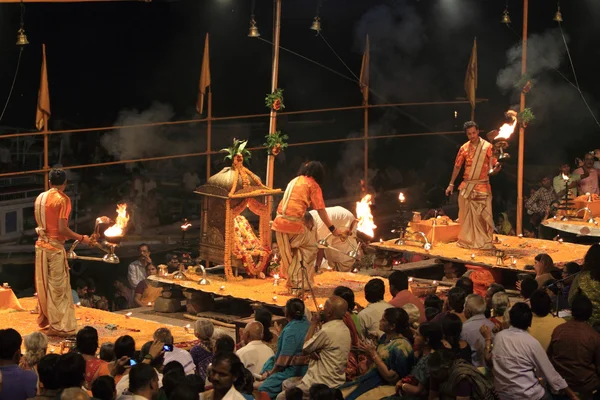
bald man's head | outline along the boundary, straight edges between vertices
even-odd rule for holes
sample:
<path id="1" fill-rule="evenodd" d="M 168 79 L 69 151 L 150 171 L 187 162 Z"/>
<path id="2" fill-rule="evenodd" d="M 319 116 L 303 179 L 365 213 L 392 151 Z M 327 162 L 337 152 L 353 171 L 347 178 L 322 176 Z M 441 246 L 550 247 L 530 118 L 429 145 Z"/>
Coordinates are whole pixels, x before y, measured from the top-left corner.
<path id="1" fill-rule="evenodd" d="M 348 305 L 346 301 L 342 298 L 338 296 L 331 296 L 326 302 L 324 310 L 328 321 L 333 320 L 342 320 L 345 314 L 348 309 Z"/>
<path id="2" fill-rule="evenodd" d="M 88 400 L 90 399 L 89 395 L 85 391 L 80 388 L 72 387 L 73 388 L 68 388 L 63 391 L 60 398 L 62 400 Z"/>
<path id="3" fill-rule="evenodd" d="M 261 322 L 253 321 L 246 325 L 244 332 L 244 342 L 248 343 L 255 340 L 262 340 L 263 336 L 264 328 Z"/>

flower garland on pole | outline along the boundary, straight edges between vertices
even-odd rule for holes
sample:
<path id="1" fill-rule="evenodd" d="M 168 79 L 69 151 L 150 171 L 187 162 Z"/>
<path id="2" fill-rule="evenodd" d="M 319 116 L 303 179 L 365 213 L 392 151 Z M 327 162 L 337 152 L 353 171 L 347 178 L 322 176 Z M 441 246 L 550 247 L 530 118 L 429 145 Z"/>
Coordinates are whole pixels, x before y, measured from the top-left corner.
<path id="1" fill-rule="evenodd" d="M 267 95 L 265 99 L 265 103 L 266 107 L 271 109 L 275 111 L 279 111 L 285 108 L 284 101 L 283 93 L 283 89 L 278 88 L 272 93 Z"/>
<path id="2" fill-rule="evenodd" d="M 526 108 L 521 112 L 519 113 L 517 118 L 521 125 L 525 128 L 536 118 L 531 109 L 532 108 Z"/>
<path id="3" fill-rule="evenodd" d="M 265 137 L 266 141 L 263 145 L 267 148 L 267 152 L 269 155 L 276 156 L 283 151 L 288 147 L 288 143 L 286 142 L 289 138 L 287 134 L 284 134 L 280 131 L 276 131 L 275 133 L 266 135 Z"/>

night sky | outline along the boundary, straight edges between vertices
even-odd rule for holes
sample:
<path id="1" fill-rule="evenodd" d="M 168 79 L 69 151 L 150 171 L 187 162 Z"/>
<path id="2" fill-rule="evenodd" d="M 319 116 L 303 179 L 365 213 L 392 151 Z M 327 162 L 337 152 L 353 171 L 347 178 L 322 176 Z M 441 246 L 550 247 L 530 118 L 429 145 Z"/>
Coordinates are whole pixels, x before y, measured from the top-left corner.
<path id="1" fill-rule="evenodd" d="M 247 37 L 251 0 L 200 0 L 156 1 L 149 3 L 134 2 L 70 4 L 26 4 L 25 28 L 31 44 L 25 48 L 12 100 L 0 125 L 25 129 L 33 129 L 41 56 L 41 44 L 46 42 L 52 111 L 51 129 L 108 126 L 123 120 L 122 110 L 153 110 L 157 103 L 169 109 L 163 114 L 172 120 L 193 118 L 205 33 L 211 34 L 211 73 L 215 116 L 241 115 L 267 112 L 263 97 L 270 91 L 271 45 Z M 502 90 L 497 83 L 497 76 L 507 65 L 507 50 L 520 43 L 522 27 L 522 1 L 508 1 L 512 30 L 499 22 L 507 2 L 500 0 L 323 0 L 320 12 L 324 37 L 352 70 L 358 76 L 366 32 L 371 36 L 371 103 L 453 100 L 465 96 L 463 83 L 474 36 L 478 41 L 479 80 L 478 97 L 490 99 L 477 107 L 477 119 L 485 131 L 495 128 L 507 108 L 519 102 L 514 90 Z M 574 78 L 556 22 L 552 20 L 557 5 L 555 1 L 530 0 L 530 61 L 536 85 L 527 99 L 538 119 L 527 131 L 527 163 L 554 165 L 599 146 L 595 139 L 600 130 L 576 91 L 553 67 L 574 83 Z M 281 55 L 280 86 L 285 89 L 287 111 L 356 105 L 362 101 L 357 84 L 283 51 Z M 600 4 L 594 0 L 562 1 L 563 31 L 567 37 L 579 84 L 594 113 L 598 113 L 600 82 L 596 76 L 598 53 Z M 423 167 L 426 156 L 434 155 L 448 168 L 439 175 L 448 180 L 457 145 L 465 140 L 457 134 L 446 138 L 395 139 L 371 142 L 373 169 Z M 371 131 L 375 135 L 454 130 L 469 117 L 469 105 L 377 110 L 371 112 Z M 346 75 L 352 77 L 322 39 L 308 29 L 317 10 L 317 1 L 283 0 L 281 45 Z M 362 134 L 362 111 L 283 118 L 281 123 L 293 142 Z M 19 4 L 0 4 L 1 97 L 2 106 L 11 84 L 19 50 L 14 44 L 19 23 Z M 361 169 L 361 142 L 353 146 L 321 146 L 311 154 L 323 159 L 346 159 L 351 168 Z M 256 19 L 263 38 L 272 40 L 272 1 L 256 0 Z M 263 122 L 250 130 L 251 145 L 260 145 L 269 127 Z M 298 149 L 287 152 L 288 161 L 309 156 Z M 197 146 L 189 151 L 203 151 L 204 136 L 198 134 Z M 89 147 L 99 144 L 99 135 L 89 135 Z M 215 147 L 228 142 L 230 134 L 217 138 Z M 148 149 L 147 155 L 173 154 L 162 147 L 156 154 Z M 516 161 L 516 137 L 511 147 Z"/>

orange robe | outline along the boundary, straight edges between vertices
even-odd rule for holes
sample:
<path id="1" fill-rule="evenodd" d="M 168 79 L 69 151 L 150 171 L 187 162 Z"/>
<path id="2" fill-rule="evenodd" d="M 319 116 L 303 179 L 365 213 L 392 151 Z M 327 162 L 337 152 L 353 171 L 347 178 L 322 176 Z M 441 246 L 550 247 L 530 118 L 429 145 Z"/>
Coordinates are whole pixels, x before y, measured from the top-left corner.
<path id="1" fill-rule="evenodd" d="M 492 145 L 481 138 L 478 145 L 474 146 L 467 141 L 459 150 L 455 163 L 456 168 L 465 165 L 463 181 L 459 187 L 459 220 L 461 227 L 458 242 L 458 246 L 471 249 L 494 249 L 493 242 L 494 223 L 492 209 L 491 187 L 489 181 L 489 171 L 496 162 L 492 152 Z"/>
<path id="2" fill-rule="evenodd" d="M 325 209 L 321 188 L 313 178 L 305 176 L 298 176 L 289 183 L 277 210 L 277 215 L 272 224 L 272 228 L 276 233 L 276 237 L 281 256 L 281 277 L 287 279 L 287 286 L 293 288 L 300 288 L 303 282 L 301 264 L 306 267 L 308 281 L 312 283 L 314 278 L 314 264 L 318 250 L 317 245 L 317 236 L 316 227 L 309 231 L 304 222 L 304 216 L 309 206 L 316 210 Z"/>
<path id="3" fill-rule="evenodd" d="M 71 202 L 68 196 L 56 188 L 51 189 L 39 195 L 35 202 L 34 210 L 37 227 L 38 239 L 35 246 L 36 251 L 35 266 L 35 282 L 38 295 L 38 306 L 39 310 L 38 323 L 40 327 L 49 327 L 58 332 L 68 334 L 75 334 L 77 326 L 69 276 L 69 268 L 64 247 L 64 243 L 67 238 L 59 234 L 59 219 L 68 219 L 71 211 Z"/>

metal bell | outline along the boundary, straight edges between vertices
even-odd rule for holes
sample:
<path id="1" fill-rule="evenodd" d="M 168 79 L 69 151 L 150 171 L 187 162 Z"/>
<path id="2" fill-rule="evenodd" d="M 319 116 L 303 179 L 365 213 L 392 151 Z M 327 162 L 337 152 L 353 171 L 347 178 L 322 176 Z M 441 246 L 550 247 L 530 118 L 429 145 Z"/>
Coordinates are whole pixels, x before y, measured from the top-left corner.
<path id="1" fill-rule="evenodd" d="M 310 29 L 316 31 L 318 34 L 321 30 L 321 22 L 319 16 L 315 17 L 310 28 Z"/>
<path id="2" fill-rule="evenodd" d="M 260 37 L 260 33 L 259 33 L 257 25 L 255 20 L 254 17 L 252 17 L 250 23 L 250 27 L 248 37 L 255 38 L 256 38 Z"/>
<path id="3" fill-rule="evenodd" d="M 16 45 L 21 46 L 23 46 L 29 44 L 27 37 L 23 28 L 21 28 L 18 30 L 18 34 L 17 38 Z"/>
<path id="4" fill-rule="evenodd" d="M 561 15 L 560 8 L 559 8 L 555 14 L 554 18 L 552 19 L 556 22 L 563 22 L 562 13 Z"/>
<path id="5" fill-rule="evenodd" d="M 501 23 L 506 24 L 510 24 L 511 22 L 511 21 L 508 10 L 505 10 L 503 13 L 502 20 L 501 18 Z"/>

